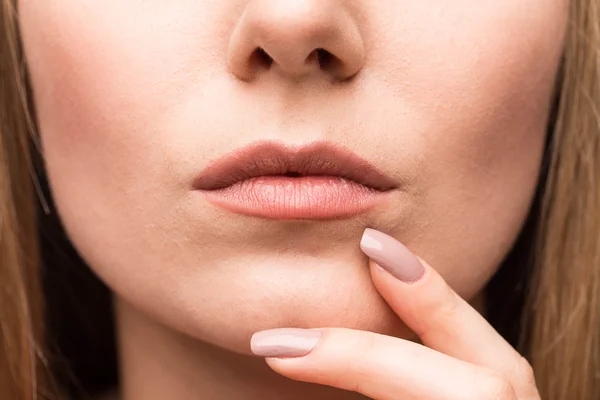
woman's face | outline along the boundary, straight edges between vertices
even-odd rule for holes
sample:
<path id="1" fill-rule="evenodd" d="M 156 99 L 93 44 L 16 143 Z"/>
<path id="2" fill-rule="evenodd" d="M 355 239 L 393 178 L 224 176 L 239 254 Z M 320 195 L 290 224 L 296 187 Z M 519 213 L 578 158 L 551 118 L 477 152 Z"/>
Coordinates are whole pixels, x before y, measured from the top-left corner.
<path id="1" fill-rule="evenodd" d="M 533 197 L 543 152 L 550 100 L 562 48 L 568 0 L 424 1 L 229 0 L 138 1 L 20 0 L 20 21 L 48 175 L 59 214 L 76 248 L 93 269 L 122 299 L 159 321 L 195 337 L 240 352 L 248 352 L 248 338 L 254 331 L 279 326 L 340 326 L 406 335 L 374 289 L 358 242 L 367 226 L 393 235 L 438 269 L 459 294 L 470 300 L 480 292 L 516 239 Z M 220 207 L 194 188 L 194 182 L 211 161 L 244 146 L 271 140 L 291 147 L 323 142 L 343 147 L 368 160 L 397 186 L 374 206 L 351 217 L 328 219 L 278 219 L 242 214 Z M 304 59 L 318 47 L 328 51 L 339 60 L 322 68 Z M 270 66 L 252 50 L 260 47 L 273 59 Z"/>

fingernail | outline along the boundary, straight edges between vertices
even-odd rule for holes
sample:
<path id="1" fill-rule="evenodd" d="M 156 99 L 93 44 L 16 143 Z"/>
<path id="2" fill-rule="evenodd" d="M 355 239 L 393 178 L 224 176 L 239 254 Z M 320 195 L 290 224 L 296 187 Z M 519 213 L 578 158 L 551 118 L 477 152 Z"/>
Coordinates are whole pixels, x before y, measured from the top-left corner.
<path id="1" fill-rule="evenodd" d="M 425 270 L 422 264 L 412 252 L 396 239 L 379 231 L 370 228 L 366 228 L 363 234 L 360 244 L 361 250 L 372 259 L 380 266 L 394 276 L 404 282 L 411 283 L 418 281 L 423 275 Z"/>
<path id="2" fill-rule="evenodd" d="M 317 344 L 321 336 L 321 332 L 316 330 L 291 328 L 280 328 L 256 332 L 252 335 L 250 346 L 253 353 L 259 356 L 266 357 L 299 357 L 308 354 Z"/>

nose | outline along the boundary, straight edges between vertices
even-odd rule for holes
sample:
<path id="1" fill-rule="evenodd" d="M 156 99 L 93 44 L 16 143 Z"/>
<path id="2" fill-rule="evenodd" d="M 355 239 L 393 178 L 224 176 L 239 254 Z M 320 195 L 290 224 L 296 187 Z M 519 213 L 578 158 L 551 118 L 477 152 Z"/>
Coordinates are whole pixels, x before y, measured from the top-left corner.
<path id="1" fill-rule="evenodd" d="M 321 74 L 331 81 L 344 81 L 356 75 L 363 66 L 365 55 L 363 39 L 356 21 L 341 0 L 251 0 L 248 4 L 234 28 L 231 35 L 228 48 L 228 65 L 231 72 L 243 81 L 253 81 L 262 73 L 277 73 L 289 79 L 296 80 Z"/>

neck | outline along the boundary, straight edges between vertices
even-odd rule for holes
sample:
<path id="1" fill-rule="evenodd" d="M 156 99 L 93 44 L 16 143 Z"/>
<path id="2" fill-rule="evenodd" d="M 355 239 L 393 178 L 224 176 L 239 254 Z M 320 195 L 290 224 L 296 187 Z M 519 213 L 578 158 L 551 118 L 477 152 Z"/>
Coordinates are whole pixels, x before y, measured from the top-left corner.
<path id="1" fill-rule="evenodd" d="M 121 381 L 120 396 L 121 400 L 154 400 L 169 398 L 181 400 L 243 399 L 248 400 L 293 399 L 365 399 L 357 394 L 319 385 L 297 382 L 281 376 L 270 370 L 262 358 L 237 354 L 205 343 L 173 330 L 151 319 L 122 300 L 116 298 L 115 303 L 119 350 Z"/>

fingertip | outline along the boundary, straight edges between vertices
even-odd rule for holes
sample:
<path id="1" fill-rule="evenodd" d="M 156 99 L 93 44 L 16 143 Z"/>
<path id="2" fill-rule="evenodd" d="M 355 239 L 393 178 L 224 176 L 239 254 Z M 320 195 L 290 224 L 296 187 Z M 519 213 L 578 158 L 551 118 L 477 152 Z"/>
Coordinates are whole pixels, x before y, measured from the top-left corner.
<path id="1" fill-rule="evenodd" d="M 366 228 L 363 234 L 360 245 L 362 251 L 379 266 L 384 269 L 393 276 L 405 283 L 413 283 L 421 279 L 424 274 L 425 269 L 419 258 L 414 255 L 407 247 L 395 238 L 382 232 L 370 228 Z"/>
<path id="2" fill-rule="evenodd" d="M 279 328 L 256 332 L 251 336 L 250 346 L 253 353 L 258 356 L 274 358 L 284 358 L 301 357 L 311 352 L 320 340 L 322 335 L 319 330 L 292 328 Z"/>

